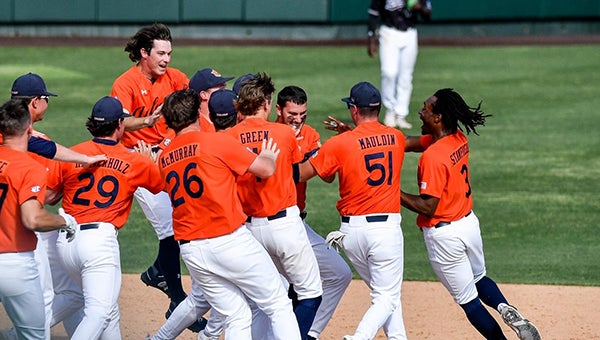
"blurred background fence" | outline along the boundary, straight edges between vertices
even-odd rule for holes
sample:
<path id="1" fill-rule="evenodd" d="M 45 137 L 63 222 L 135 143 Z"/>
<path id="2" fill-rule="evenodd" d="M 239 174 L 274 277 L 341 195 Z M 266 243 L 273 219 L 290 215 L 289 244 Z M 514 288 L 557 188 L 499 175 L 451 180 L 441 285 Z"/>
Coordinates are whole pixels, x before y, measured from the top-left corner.
<path id="1" fill-rule="evenodd" d="M 142 25 L 154 22 L 168 23 L 177 38 L 207 38 L 313 40 L 318 39 L 325 40 L 364 39 L 369 0 L 146 0 L 142 1 L 102 0 L 0 0 L 0 37 L 119 37 L 130 36 Z M 570 1 L 544 0 L 505 0 L 501 1 L 485 0 L 432 0 L 433 16 L 430 24 L 421 26 L 420 35 L 425 38 L 471 36 L 478 37 L 497 36 L 600 35 L 600 0 L 574 0 Z"/>

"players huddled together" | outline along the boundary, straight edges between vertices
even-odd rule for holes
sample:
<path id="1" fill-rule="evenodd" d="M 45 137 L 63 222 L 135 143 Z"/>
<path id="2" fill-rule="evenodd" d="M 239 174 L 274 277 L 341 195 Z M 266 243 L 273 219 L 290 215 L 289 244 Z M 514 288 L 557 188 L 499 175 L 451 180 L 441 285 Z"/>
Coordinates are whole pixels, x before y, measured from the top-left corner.
<path id="1" fill-rule="evenodd" d="M 378 89 L 369 82 L 357 82 L 343 100 L 354 126 L 330 116 L 325 128 L 338 133 L 321 144 L 320 134 L 306 123 L 308 101 L 306 91 L 295 85 L 284 86 L 276 95 L 272 78 L 265 72 L 239 76 L 229 91 L 226 84 L 235 77 L 224 77 L 211 67 L 199 70 L 191 77 L 169 66 L 172 51 L 170 30 L 159 22 L 140 29 L 128 42 L 125 49 L 134 65 L 114 81 L 110 94 L 97 100 L 85 124 L 92 138 L 68 149 L 33 129 L 32 124 L 42 118 L 52 94 L 39 74 L 28 73 L 14 80 L 11 99 L 0 107 L 0 268 L 4 276 L 0 283 L 0 299 L 13 324 L 15 339 L 50 339 L 50 328 L 62 322 L 70 339 L 121 339 L 119 301 L 121 273 L 118 232 L 126 223 L 134 198 L 155 230 L 159 244 L 157 258 L 141 276 L 142 282 L 165 293 L 168 299 L 165 324 L 148 339 L 175 339 L 187 328 L 198 334 L 198 339 L 319 339 L 353 277 L 349 266 L 339 253 L 341 249 L 371 291 L 372 303 L 353 332 L 342 339 L 373 339 L 381 327 L 389 339 L 407 339 L 402 313 L 401 292 L 404 268 L 401 206 L 416 212 L 433 271 L 464 311 L 470 323 L 487 339 L 507 339 L 501 328 L 481 302 L 496 310 L 521 339 L 541 339 L 539 331 L 512 306 L 486 272 L 480 231 L 469 184 L 468 141 L 466 136 L 487 120 L 480 107 L 471 108 L 454 89 L 441 89 L 427 99 L 418 114 L 422 122 L 421 136 L 407 136 L 396 128 L 381 123 L 382 98 Z M 338 178 L 340 227 L 323 237 L 306 222 L 307 183 L 316 175 L 329 184 Z M 400 176 L 405 152 L 422 152 L 418 167 L 419 194 L 409 194 L 400 189 Z M 180 257 L 190 273 L 192 285 L 188 296 L 181 283 Z M 60 204 L 59 214 L 49 213 L 43 206 Z M 274 105 L 276 117 L 270 120 Z"/>

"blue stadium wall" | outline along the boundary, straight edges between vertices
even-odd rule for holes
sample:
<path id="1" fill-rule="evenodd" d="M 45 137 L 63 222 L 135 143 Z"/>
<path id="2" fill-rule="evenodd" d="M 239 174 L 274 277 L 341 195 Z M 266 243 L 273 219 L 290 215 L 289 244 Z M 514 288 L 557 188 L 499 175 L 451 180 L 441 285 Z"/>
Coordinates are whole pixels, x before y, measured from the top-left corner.
<path id="1" fill-rule="evenodd" d="M 127 35 L 131 33 L 127 26 L 133 27 L 154 22 L 162 22 L 178 27 L 184 27 L 187 34 L 193 37 L 202 37 L 208 35 L 206 27 L 212 27 L 215 35 L 240 34 L 253 37 L 263 36 L 267 37 L 279 34 L 321 35 L 325 38 L 348 38 L 364 35 L 369 0 L 174 0 L 170 1 L 156 0 L 0 0 L 0 35 Z M 484 32 L 479 34 L 491 34 L 495 31 L 506 34 L 564 33 L 571 34 L 600 34 L 600 0 L 572 0 L 568 2 L 553 0 L 501 0 L 432 0 L 433 6 L 432 24 L 428 30 L 433 34 L 459 35 L 471 32 Z M 489 32 L 485 32 L 485 27 L 492 27 Z"/>

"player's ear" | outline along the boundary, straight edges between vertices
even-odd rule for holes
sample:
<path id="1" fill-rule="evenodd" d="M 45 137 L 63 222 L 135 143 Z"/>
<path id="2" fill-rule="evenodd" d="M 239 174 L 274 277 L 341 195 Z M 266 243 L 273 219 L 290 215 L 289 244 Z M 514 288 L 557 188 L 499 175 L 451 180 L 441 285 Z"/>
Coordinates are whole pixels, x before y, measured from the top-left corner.
<path id="1" fill-rule="evenodd" d="M 281 108 L 279 104 L 277 104 L 275 105 L 275 109 L 277 116 L 277 121 L 282 122 L 284 122 L 283 117 L 282 109 Z"/>

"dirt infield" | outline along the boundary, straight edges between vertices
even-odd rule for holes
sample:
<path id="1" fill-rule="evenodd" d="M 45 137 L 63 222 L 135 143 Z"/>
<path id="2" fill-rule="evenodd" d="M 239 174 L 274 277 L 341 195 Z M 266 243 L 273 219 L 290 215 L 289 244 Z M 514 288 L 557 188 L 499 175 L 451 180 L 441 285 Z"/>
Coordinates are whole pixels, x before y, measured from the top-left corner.
<path id="1" fill-rule="evenodd" d="M 501 288 L 511 303 L 515 304 L 523 314 L 537 325 L 544 339 L 568 340 L 600 339 L 600 311 L 596 303 L 600 300 L 600 287 L 587 287 L 501 284 Z M 404 282 L 402 295 L 405 323 L 409 339 L 435 339 L 456 340 L 481 338 L 468 322 L 459 306 L 455 304 L 439 282 L 411 282 Z M 121 310 L 121 331 L 124 339 L 144 339 L 146 334 L 155 332 L 163 324 L 168 299 L 158 290 L 145 286 L 139 279 L 138 275 L 124 275 L 122 288 L 119 301 Z M 336 311 L 329 325 L 321 337 L 322 340 L 339 340 L 344 335 L 352 333 L 370 303 L 369 291 L 363 281 L 353 280 Z M 52 339 L 59 340 L 67 339 L 61 325 L 53 329 Z M 516 339 L 514 333 L 498 317 L 498 313 L 492 312 L 501 324 L 508 339 Z M 0 329 L 10 327 L 4 311 L 0 308 Z M 178 339 L 195 340 L 197 335 L 187 330 Z M 190 289 L 190 276 L 184 276 L 183 280 L 186 291 Z M 375 339 L 385 339 L 384 333 L 380 331 Z"/>

